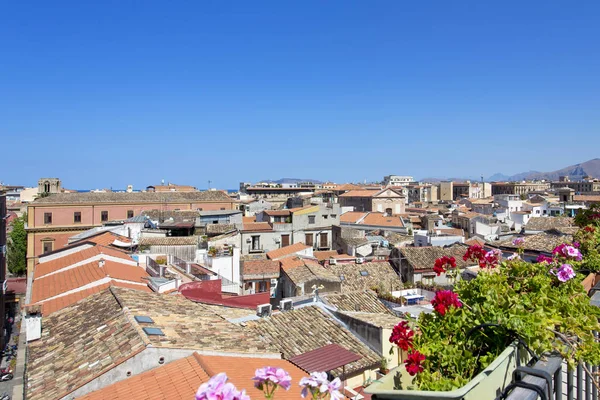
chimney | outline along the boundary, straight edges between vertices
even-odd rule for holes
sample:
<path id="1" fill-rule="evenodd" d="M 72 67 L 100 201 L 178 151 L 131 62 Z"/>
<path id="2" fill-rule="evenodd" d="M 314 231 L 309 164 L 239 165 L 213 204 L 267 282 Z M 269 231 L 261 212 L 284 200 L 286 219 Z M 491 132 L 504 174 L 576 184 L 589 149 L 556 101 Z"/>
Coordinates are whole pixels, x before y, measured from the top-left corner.
<path id="1" fill-rule="evenodd" d="M 99 262 L 99 267 L 102 268 L 103 268 L 105 264 L 105 260 L 104 259 L 100 259 Z"/>

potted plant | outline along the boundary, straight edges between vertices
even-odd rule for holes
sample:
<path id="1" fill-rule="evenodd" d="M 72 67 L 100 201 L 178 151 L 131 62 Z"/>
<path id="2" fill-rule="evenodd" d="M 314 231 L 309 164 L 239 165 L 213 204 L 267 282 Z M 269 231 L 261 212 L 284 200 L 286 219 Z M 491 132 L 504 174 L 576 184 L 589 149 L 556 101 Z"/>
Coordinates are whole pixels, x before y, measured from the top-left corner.
<path id="1" fill-rule="evenodd" d="M 408 349 L 404 363 L 364 390 L 380 398 L 399 399 L 431 399 L 435 398 L 480 399 L 489 398 L 490 394 L 501 392 L 511 380 L 514 369 L 531 358 L 529 351 L 538 356 L 551 352 L 559 352 L 572 368 L 582 360 L 597 366 L 600 362 L 600 344 L 594 338 L 593 331 L 600 331 L 600 309 L 591 305 L 581 283 L 585 276 L 574 272 L 588 261 L 575 246 L 566 243 L 556 247 L 553 258 L 541 259 L 534 263 L 524 262 L 519 255 L 503 262 L 499 250 L 486 251 L 478 245 L 470 246 L 464 258 L 478 261 L 482 270 L 475 279 L 459 281 L 453 290 L 439 290 L 432 301 L 434 313 L 423 313 L 417 320 L 400 322 L 394 329 L 390 341 L 403 349 Z M 450 258 L 436 262 L 436 273 L 448 272 L 454 268 Z"/>
<path id="2" fill-rule="evenodd" d="M 215 257 L 217 253 L 217 251 L 216 247 L 212 246 L 208 249 L 208 253 L 211 257 Z"/>
<path id="3" fill-rule="evenodd" d="M 383 357 L 380 361 L 380 372 L 385 375 L 386 374 L 389 372 L 388 365 L 388 361 L 386 357 Z"/>

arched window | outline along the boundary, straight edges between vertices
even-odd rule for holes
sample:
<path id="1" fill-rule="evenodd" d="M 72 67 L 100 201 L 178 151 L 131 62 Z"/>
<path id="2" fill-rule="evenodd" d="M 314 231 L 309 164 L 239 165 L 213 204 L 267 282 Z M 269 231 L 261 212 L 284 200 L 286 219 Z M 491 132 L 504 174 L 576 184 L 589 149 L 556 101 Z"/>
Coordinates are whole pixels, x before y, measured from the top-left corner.
<path id="1" fill-rule="evenodd" d="M 386 208 L 385 213 L 389 216 L 391 216 L 393 212 L 392 213 L 392 208 Z"/>

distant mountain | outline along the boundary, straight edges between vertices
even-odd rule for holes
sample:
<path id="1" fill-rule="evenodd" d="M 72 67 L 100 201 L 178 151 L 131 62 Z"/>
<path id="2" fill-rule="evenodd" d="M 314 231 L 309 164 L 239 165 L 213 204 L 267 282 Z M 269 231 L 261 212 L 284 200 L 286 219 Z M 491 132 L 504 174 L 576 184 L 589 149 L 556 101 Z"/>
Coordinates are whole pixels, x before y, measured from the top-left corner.
<path id="1" fill-rule="evenodd" d="M 496 173 L 488 178 L 487 177 L 487 181 L 505 181 L 509 179 L 510 179 L 510 177 L 501 173 Z"/>
<path id="2" fill-rule="evenodd" d="M 262 180 L 261 182 L 273 183 L 282 184 L 289 184 L 305 182 L 310 182 L 318 184 L 320 184 L 323 182 L 315 179 L 309 179 L 289 178 L 282 178 L 278 180 Z"/>
<path id="3" fill-rule="evenodd" d="M 590 176 L 596 178 L 600 178 L 600 158 L 596 158 L 585 162 L 569 166 L 555 171 L 547 172 L 532 171 L 520 173 L 508 177 L 501 174 L 496 174 L 489 178 L 490 181 L 516 181 L 536 179 L 539 180 L 549 180 L 554 181 L 558 180 L 560 176 L 568 176 L 572 180 L 577 180 L 582 178 L 585 176 Z M 502 175 L 502 179 L 496 179 L 496 177 Z"/>

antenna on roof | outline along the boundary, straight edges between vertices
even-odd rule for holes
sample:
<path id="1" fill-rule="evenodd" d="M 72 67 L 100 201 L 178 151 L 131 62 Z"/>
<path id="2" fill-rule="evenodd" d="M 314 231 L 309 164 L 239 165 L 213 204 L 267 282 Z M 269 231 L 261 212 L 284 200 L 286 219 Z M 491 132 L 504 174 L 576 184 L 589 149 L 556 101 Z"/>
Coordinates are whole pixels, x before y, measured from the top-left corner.
<path id="1" fill-rule="evenodd" d="M 208 181 L 208 190 L 212 189 L 211 188 L 211 182 L 213 181 L 209 180 Z"/>

